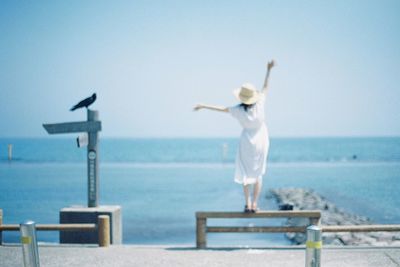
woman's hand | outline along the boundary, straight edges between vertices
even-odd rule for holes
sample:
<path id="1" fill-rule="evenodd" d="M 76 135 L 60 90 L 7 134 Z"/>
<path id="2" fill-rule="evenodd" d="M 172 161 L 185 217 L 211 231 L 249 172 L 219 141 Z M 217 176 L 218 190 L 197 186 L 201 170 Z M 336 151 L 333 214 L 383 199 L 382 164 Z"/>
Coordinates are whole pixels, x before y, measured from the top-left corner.
<path id="1" fill-rule="evenodd" d="M 267 68 L 269 72 L 275 65 L 275 61 L 274 60 L 271 60 L 269 63 L 268 61 Z"/>
<path id="2" fill-rule="evenodd" d="M 193 111 L 197 111 L 205 107 L 201 104 L 197 104 L 193 109 Z"/>

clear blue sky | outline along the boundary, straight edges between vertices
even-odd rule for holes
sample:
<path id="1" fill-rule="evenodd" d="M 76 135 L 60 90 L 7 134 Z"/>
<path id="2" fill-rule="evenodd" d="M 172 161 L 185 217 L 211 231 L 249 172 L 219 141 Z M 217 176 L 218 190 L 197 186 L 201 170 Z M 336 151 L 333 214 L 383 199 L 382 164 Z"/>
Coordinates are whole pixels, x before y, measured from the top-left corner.
<path id="1" fill-rule="evenodd" d="M 264 78 L 267 60 L 274 58 L 278 64 L 271 74 L 270 87 L 267 103 L 267 122 L 271 136 L 400 136 L 400 1 L 269 1 L 255 1 L 0 1 L 0 137 L 48 136 L 40 124 L 45 123 L 85 120 L 85 110 L 70 112 L 69 107 L 96 91 L 99 97 L 92 109 L 99 110 L 103 126 L 102 137 L 186 137 L 239 136 L 240 130 L 238 123 L 228 115 L 208 111 L 192 112 L 193 105 L 200 102 L 230 106 L 236 103 L 231 91 L 245 82 L 251 82 L 260 88 Z"/>

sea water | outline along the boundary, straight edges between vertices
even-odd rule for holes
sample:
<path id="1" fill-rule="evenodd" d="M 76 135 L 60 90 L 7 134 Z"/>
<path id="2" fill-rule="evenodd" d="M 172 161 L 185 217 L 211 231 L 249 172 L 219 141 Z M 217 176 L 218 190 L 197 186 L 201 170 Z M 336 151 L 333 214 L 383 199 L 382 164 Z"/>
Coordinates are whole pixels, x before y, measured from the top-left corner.
<path id="1" fill-rule="evenodd" d="M 130 244 L 195 244 L 195 211 L 242 211 L 244 206 L 242 187 L 233 182 L 234 162 L 238 140 L 233 138 L 203 139 L 112 139 L 102 138 L 99 145 L 100 165 L 100 184 L 99 205 L 121 205 L 123 217 L 123 242 Z M 267 198 L 269 189 L 284 187 L 303 187 L 313 189 L 346 211 L 369 217 L 376 223 L 400 223 L 400 138 L 272 138 L 267 172 L 263 179 L 264 183 L 259 205 L 261 209 L 278 209 L 273 199 Z M 75 140 L 68 138 L 49 138 L 42 139 L 0 139 L 0 209 L 3 209 L 4 223 L 13 224 L 30 219 L 38 223 L 58 223 L 60 209 L 75 205 L 87 205 L 87 188 L 86 149 L 76 147 Z M 248 246 L 287 244 L 283 234 L 208 234 L 209 245 L 235 245 Z M 279 225 L 283 220 L 242 220 L 221 220 L 209 220 L 210 225 Z M 58 242 L 58 232 L 39 232 L 38 240 L 44 242 Z M 4 242 L 18 242 L 18 232 L 3 232 Z M 7 144 L 13 144 L 13 161 L 7 161 Z"/>

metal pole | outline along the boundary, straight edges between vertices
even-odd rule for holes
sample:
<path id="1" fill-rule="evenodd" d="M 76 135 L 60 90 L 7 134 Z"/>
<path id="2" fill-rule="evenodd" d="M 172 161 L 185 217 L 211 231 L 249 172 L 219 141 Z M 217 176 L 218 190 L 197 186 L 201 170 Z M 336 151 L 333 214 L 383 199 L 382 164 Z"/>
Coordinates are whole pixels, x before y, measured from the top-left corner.
<path id="1" fill-rule="evenodd" d="M 31 221 L 27 221 L 25 222 L 20 224 L 21 241 L 22 245 L 24 265 L 26 267 L 38 267 L 40 266 L 38 249 L 36 235 L 35 222 Z"/>
<path id="2" fill-rule="evenodd" d="M 98 132 L 96 131 L 94 132 L 88 132 L 87 162 L 88 164 L 88 207 L 98 207 L 98 198 L 99 186 L 98 179 L 99 181 L 98 174 Z M 98 121 L 98 111 L 94 111 L 87 108 L 87 121 Z"/>
<path id="3" fill-rule="evenodd" d="M 320 267 L 321 265 L 320 260 L 321 262 L 322 237 L 321 232 L 322 232 L 320 227 L 314 225 L 310 225 L 312 226 L 307 227 L 307 232 L 306 253 L 306 262 L 305 266 L 308 267 Z"/>

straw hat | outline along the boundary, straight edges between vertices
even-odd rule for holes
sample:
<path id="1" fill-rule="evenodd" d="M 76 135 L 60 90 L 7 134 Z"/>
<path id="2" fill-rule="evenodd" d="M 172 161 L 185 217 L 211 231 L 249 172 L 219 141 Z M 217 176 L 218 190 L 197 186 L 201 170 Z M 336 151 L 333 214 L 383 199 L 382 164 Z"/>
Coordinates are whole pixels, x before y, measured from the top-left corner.
<path id="1" fill-rule="evenodd" d="M 257 102 L 260 96 L 259 92 L 256 89 L 253 84 L 247 83 L 246 83 L 241 86 L 241 88 L 234 89 L 233 93 L 236 97 L 240 101 L 245 104 L 249 105 L 253 104 Z"/>

